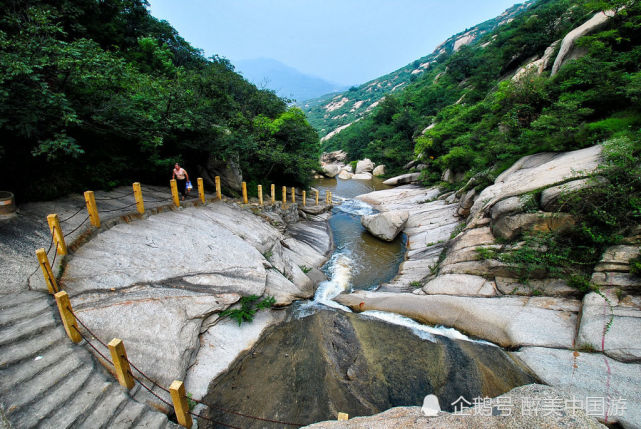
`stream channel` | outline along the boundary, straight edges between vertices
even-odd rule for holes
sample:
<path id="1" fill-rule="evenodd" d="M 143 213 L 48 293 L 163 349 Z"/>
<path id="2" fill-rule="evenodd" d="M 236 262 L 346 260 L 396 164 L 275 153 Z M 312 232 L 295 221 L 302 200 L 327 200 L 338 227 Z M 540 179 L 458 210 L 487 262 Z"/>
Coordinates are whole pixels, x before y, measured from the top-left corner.
<path id="1" fill-rule="evenodd" d="M 204 402 L 210 405 L 209 417 L 226 425 L 243 428 L 286 427 L 278 424 L 249 419 L 216 410 L 222 408 L 277 421 L 305 424 L 326 420 L 335 420 L 338 412 L 348 413 L 350 417 L 375 414 L 396 406 L 421 406 L 426 394 L 436 394 L 443 410 L 454 411 L 453 403 L 462 396 L 469 402 L 478 397 L 493 397 L 535 380 L 509 357 L 502 349 L 484 341 L 476 341 L 451 328 L 426 326 L 396 314 L 372 311 L 357 314 L 331 300 L 339 293 L 356 289 L 373 289 L 394 277 L 405 254 L 405 238 L 402 233 L 394 242 L 387 243 L 374 238 L 361 225 L 360 216 L 377 212 L 372 207 L 353 198 L 360 194 L 388 188 L 375 178 L 371 181 L 325 179 L 316 181 L 314 185 L 324 195 L 327 189 L 340 204 L 335 206 L 329 221 L 336 249 L 323 268 L 329 280 L 320 284 L 313 299 L 292 304 L 284 322 L 266 329 L 252 349 L 240 355 L 225 372 L 211 382 Z M 210 423 L 210 427 L 226 427 Z"/>

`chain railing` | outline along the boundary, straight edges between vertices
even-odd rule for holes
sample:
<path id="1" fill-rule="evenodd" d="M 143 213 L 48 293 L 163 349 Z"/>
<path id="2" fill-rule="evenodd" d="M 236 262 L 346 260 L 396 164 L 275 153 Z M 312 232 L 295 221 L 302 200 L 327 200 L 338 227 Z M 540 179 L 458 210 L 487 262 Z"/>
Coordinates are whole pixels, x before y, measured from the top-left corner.
<path id="1" fill-rule="evenodd" d="M 173 407 L 178 423 L 188 428 L 192 426 L 192 416 L 222 426 L 239 429 L 233 426 L 193 412 L 189 406 L 189 400 L 224 413 L 257 421 L 301 428 L 305 424 L 287 422 L 255 416 L 207 404 L 200 400 L 187 398 L 183 381 L 175 380 L 169 388 L 165 388 L 142 371 L 127 358 L 123 341 L 117 338 L 107 343 L 101 340 L 78 316 L 73 310 L 67 292 L 60 290 L 53 271 L 58 254 L 67 255 L 67 248 L 65 238 L 76 232 L 90 220 L 94 227 L 100 228 L 100 213 L 111 213 L 125 210 L 136 205 L 138 213 L 144 214 L 144 203 L 166 203 L 172 201 L 176 207 L 181 207 L 176 181 L 171 179 L 170 185 L 172 196 L 165 199 L 143 199 L 140 183 L 133 183 L 133 194 L 135 202 L 116 208 L 99 211 L 95 201 L 116 201 L 132 197 L 130 193 L 109 197 L 95 198 L 93 191 L 86 191 L 84 195 L 88 214 L 84 220 L 67 233 L 63 233 L 60 224 L 68 222 L 80 213 L 85 207 L 80 207 L 73 214 L 60 221 L 57 214 L 51 214 L 47 217 L 51 233 L 51 241 L 47 250 L 41 248 L 36 251 L 39 265 L 43 272 L 43 276 L 50 293 L 54 295 L 64 327 L 70 339 L 77 344 L 83 341 L 108 364 L 114 367 L 114 371 L 120 384 L 130 390 L 137 383 L 163 403 L 169 407 Z M 206 203 L 203 180 L 198 178 L 198 195 L 202 203 Z M 216 193 L 215 201 L 223 199 L 218 175 L 215 179 Z M 247 184 L 242 182 L 242 203 L 248 205 Z M 257 185 L 258 205 L 264 206 L 262 186 Z M 287 208 L 287 187 L 282 187 L 282 208 Z M 110 350 L 111 360 L 93 343 L 92 339 L 104 348 Z M 271 184 L 271 203 L 276 205 L 275 185 Z M 331 191 L 326 191 L 325 202 L 328 206 L 332 204 Z M 171 402 L 154 392 L 155 388 L 171 397 Z M 291 187 L 291 204 L 296 203 L 296 189 Z M 302 206 L 307 204 L 306 191 L 302 190 Z M 319 191 L 315 189 L 315 204 L 319 205 Z M 54 255 L 50 264 L 48 255 L 55 246 Z M 82 327 L 91 338 L 83 333 L 78 324 Z M 132 368 L 141 376 L 133 375 Z M 143 382 L 143 377 L 152 387 Z M 37 272 L 36 268 L 29 277 Z M 342 418 L 346 414 L 340 413 Z"/>

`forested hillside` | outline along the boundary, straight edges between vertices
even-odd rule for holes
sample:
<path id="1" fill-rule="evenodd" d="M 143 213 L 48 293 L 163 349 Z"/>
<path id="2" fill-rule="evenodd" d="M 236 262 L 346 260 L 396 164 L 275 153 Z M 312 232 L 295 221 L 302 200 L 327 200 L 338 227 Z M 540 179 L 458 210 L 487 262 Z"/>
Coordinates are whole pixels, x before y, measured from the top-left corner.
<path id="1" fill-rule="evenodd" d="M 442 54 L 413 83 L 389 96 L 365 118 L 349 127 L 325 143 L 325 149 L 346 149 L 352 160 L 368 156 L 377 163 L 383 163 L 393 172 L 416 156 L 429 167 L 423 172 L 424 183 L 438 183 L 443 172 L 448 169 L 459 173 L 461 182 L 482 171 L 485 184 L 521 156 L 542 151 L 561 151 L 588 146 L 616 136 L 639 141 L 641 81 L 641 7 L 637 1 L 586 2 L 571 0 L 539 0 L 512 21 L 455 52 Z M 566 58 L 552 74 L 553 63 L 560 49 L 560 41 L 571 30 L 586 22 L 598 12 L 611 8 L 610 18 L 576 41 Z"/>
<path id="2" fill-rule="evenodd" d="M 2 189 L 14 191 L 20 199 L 50 198 L 73 191 L 106 188 L 135 181 L 166 184 L 174 162 L 181 161 L 189 170 L 204 165 L 213 157 L 220 161 L 238 160 L 246 180 L 266 180 L 291 184 L 306 182 L 318 156 L 318 137 L 298 108 L 288 109 L 284 101 L 272 92 L 258 89 L 238 75 L 228 61 L 220 57 L 205 58 L 199 50 L 191 46 L 166 22 L 157 20 L 149 14 L 146 0 L 38 0 L 34 1 L 0 0 L 0 153 Z"/>
<path id="3" fill-rule="evenodd" d="M 299 104 L 306 114 L 310 122 L 325 139 L 329 138 L 356 121 L 366 116 L 377 106 L 386 95 L 399 92 L 412 82 L 416 81 L 423 73 L 431 69 L 435 60 L 441 55 L 455 52 L 464 46 L 476 42 L 484 35 L 509 22 L 529 7 L 535 0 L 528 0 L 523 3 L 514 5 L 499 16 L 484 22 L 455 35 L 449 38 L 438 46 L 433 52 L 410 63 L 403 67 L 388 74 L 358 86 L 353 86 L 347 91 L 328 94 Z"/>

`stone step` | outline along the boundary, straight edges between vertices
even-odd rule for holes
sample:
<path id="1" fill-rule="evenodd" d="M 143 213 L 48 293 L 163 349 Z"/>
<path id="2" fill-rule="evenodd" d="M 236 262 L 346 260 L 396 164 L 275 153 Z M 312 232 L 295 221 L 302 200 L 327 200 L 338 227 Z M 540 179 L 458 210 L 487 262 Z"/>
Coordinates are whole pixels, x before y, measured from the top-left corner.
<path id="1" fill-rule="evenodd" d="M 12 307 L 30 302 L 36 301 L 48 296 L 48 294 L 44 292 L 34 291 L 26 291 L 18 293 L 2 294 L 0 300 L 0 312 L 12 308 Z M 42 275 L 40 268 L 37 269 L 40 270 L 40 275 Z M 35 261 L 35 254 L 34 259 Z"/>
<path id="2" fill-rule="evenodd" d="M 12 324 L 25 319 L 31 319 L 45 312 L 53 311 L 52 304 L 55 306 L 55 300 L 52 298 L 48 298 L 45 294 L 41 297 L 43 298 L 35 299 L 5 308 L 0 311 L 0 327 L 3 327 L 7 325 Z"/>
<path id="3" fill-rule="evenodd" d="M 50 366 L 36 377 L 24 383 L 14 386 L 10 395 L 5 395 L 4 402 L 8 415 L 10 415 L 15 411 L 21 410 L 29 404 L 38 403 L 39 400 L 47 395 L 49 390 L 53 389 L 59 384 L 71 379 L 77 379 L 76 372 L 86 368 L 88 364 L 77 354 L 73 354 L 64 359 L 57 364 Z"/>
<path id="4" fill-rule="evenodd" d="M 67 337 L 66 333 L 62 327 L 53 327 L 43 331 L 39 334 L 28 339 L 18 342 L 10 343 L 4 346 L 0 347 L 0 370 L 11 365 L 15 365 L 25 360 L 29 361 L 38 356 L 43 354 L 49 348 L 53 347 L 58 343 L 67 341 Z"/>
<path id="5" fill-rule="evenodd" d="M 13 365 L 7 368 L 0 369 L 0 392 L 5 392 L 12 389 L 16 385 L 26 382 L 44 372 L 51 366 L 58 364 L 73 352 L 70 342 L 60 341 L 52 347 L 44 350 L 42 354 L 37 356 L 39 360 L 34 357 L 18 365 Z"/>
<path id="6" fill-rule="evenodd" d="M 130 401 L 119 412 L 112 420 L 109 425 L 110 428 L 131 428 L 136 427 L 136 423 L 142 416 L 145 411 L 146 407 L 142 404 L 137 402 Z"/>
<path id="7" fill-rule="evenodd" d="M 167 416 L 162 413 L 153 410 L 148 408 L 144 415 L 142 416 L 136 424 L 136 428 L 162 428 L 166 427 L 168 420 Z"/>
<path id="8" fill-rule="evenodd" d="M 78 367 L 60 374 L 61 377 L 54 376 L 51 371 L 36 379 L 36 381 L 40 381 L 40 385 L 36 386 L 31 386 L 32 390 L 23 390 L 20 396 L 26 404 L 14 412 L 11 407 L 8 410 L 8 417 L 16 427 L 34 427 L 42 421 L 46 419 L 64 405 L 68 400 L 76 395 L 78 391 L 84 387 L 94 370 L 93 365 L 83 364 Z M 56 378 L 58 382 L 50 386 L 50 381 Z M 9 400 L 13 399 L 14 394 L 10 396 Z M 74 359 L 67 359 L 64 361 L 70 361 Z"/>
<path id="9" fill-rule="evenodd" d="M 29 319 L 22 320 L 14 324 L 6 326 L 0 329 L 0 346 L 21 341 L 29 338 L 55 326 L 60 322 L 54 318 L 54 312 L 47 312 Z"/>
<path id="10" fill-rule="evenodd" d="M 105 398 L 111 389 L 112 383 L 106 381 L 104 375 L 99 371 L 93 371 L 88 379 L 81 389 L 68 398 L 68 401 L 63 403 L 58 406 L 56 411 L 48 417 L 38 426 L 42 428 L 60 429 L 75 426 L 83 426 L 83 422 L 88 426 L 94 427 L 94 422 L 85 420 L 87 415 L 103 398 Z"/>
<path id="11" fill-rule="evenodd" d="M 81 427 L 108 428 L 113 427 L 111 421 L 125 406 L 129 406 L 129 402 L 130 400 L 124 392 L 124 390 L 118 383 L 112 382 L 106 394 L 85 417 L 86 424 L 77 424 L 73 426 Z"/>

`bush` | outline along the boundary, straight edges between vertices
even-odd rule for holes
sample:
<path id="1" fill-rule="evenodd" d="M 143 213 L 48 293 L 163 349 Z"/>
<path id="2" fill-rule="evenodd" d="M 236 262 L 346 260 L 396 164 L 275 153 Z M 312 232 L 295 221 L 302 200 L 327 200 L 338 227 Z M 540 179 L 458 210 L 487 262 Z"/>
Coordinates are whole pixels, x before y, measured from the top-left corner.
<path id="1" fill-rule="evenodd" d="M 221 318 L 228 317 L 237 320 L 239 327 L 243 321 L 252 322 L 255 314 L 258 310 L 272 307 L 275 303 L 275 297 L 266 297 L 265 299 L 258 301 L 259 297 L 255 295 L 249 295 L 241 298 L 239 302 L 242 308 L 228 309 L 220 313 Z"/>

